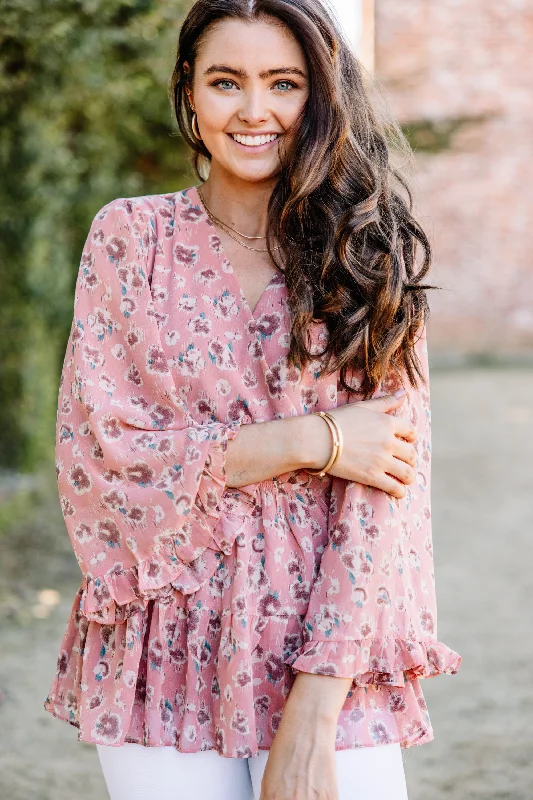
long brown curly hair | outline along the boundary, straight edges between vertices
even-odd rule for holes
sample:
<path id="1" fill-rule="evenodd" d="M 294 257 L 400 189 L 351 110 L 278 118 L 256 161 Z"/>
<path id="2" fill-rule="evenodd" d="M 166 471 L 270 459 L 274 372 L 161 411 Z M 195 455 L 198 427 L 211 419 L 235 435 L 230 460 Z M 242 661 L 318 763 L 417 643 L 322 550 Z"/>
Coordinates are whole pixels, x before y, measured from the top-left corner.
<path id="1" fill-rule="evenodd" d="M 335 20 L 320 0 L 197 0 L 180 30 L 176 63 L 168 90 L 180 131 L 193 152 L 193 162 L 197 175 L 202 181 L 202 164 L 211 159 L 210 153 L 192 132 L 192 112 L 184 94 L 194 77 L 195 56 L 209 26 L 226 18 L 250 21 L 270 17 L 285 24 L 299 42 L 307 59 L 309 75 L 309 96 L 288 147 L 280 155 L 282 168 L 269 202 L 267 237 L 269 249 L 275 240 L 280 249 L 270 254 L 280 269 L 283 264 L 292 320 L 288 362 L 303 369 L 317 355 L 310 352 L 308 332 L 313 321 L 324 322 L 328 330 L 327 345 L 321 355 L 328 375 L 338 371 L 342 389 L 369 397 L 388 376 L 406 374 L 412 386 L 425 379 L 414 347 L 428 316 L 426 290 L 432 288 L 422 283 L 431 263 L 431 249 L 426 235 L 412 214 L 412 196 L 404 177 L 391 162 L 390 135 L 407 147 L 396 122 L 382 120 L 369 96 L 368 79 Z M 346 381 L 349 369 L 363 374 L 362 382 Z"/>

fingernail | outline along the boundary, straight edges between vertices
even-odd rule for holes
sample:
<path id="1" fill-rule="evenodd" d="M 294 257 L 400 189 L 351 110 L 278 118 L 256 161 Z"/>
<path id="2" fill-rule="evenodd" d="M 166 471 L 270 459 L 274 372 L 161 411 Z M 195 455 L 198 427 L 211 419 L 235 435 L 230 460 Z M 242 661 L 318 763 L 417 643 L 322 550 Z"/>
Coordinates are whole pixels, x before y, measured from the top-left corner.
<path id="1" fill-rule="evenodd" d="M 398 398 L 406 394 L 406 392 L 405 388 L 402 387 L 394 393 L 394 395 L 397 399 Z"/>

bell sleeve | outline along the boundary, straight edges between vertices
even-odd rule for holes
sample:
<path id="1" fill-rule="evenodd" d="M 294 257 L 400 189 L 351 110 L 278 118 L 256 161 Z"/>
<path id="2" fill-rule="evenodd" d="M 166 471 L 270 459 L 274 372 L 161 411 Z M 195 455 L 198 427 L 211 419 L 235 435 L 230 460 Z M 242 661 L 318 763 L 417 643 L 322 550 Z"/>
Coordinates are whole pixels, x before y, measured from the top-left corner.
<path id="1" fill-rule="evenodd" d="M 370 684 L 385 684 L 398 687 L 417 677 L 426 678 L 441 673 L 456 674 L 462 658 L 437 639 L 437 623 L 430 504 L 430 473 L 431 453 L 429 389 L 427 383 L 416 389 L 408 388 L 408 398 L 401 413 L 408 415 L 417 432 L 417 472 L 415 482 L 408 487 L 404 498 L 396 499 L 380 490 L 333 476 L 328 521 L 328 541 L 320 562 L 319 574 L 313 585 L 304 626 L 304 644 L 284 661 L 298 671 L 352 678 L 352 687 Z M 416 347 L 426 380 L 429 374 L 425 329 Z"/>
<path id="2" fill-rule="evenodd" d="M 217 527 L 226 477 L 225 467 L 227 443 L 238 434 L 239 423 L 227 424 L 214 419 L 196 425 L 178 391 L 162 346 L 149 277 L 157 255 L 156 215 L 145 198 L 112 201 L 95 216 L 84 248 L 75 289 L 74 314 L 60 381 L 56 436 L 56 468 L 60 502 L 68 533 L 83 576 L 82 612 L 89 618 L 107 623 L 115 619 L 116 607 L 162 595 L 176 589 L 188 594 L 197 590 L 216 571 L 223 552 L 229 552 L 239 527 L 237 518 Z"/>

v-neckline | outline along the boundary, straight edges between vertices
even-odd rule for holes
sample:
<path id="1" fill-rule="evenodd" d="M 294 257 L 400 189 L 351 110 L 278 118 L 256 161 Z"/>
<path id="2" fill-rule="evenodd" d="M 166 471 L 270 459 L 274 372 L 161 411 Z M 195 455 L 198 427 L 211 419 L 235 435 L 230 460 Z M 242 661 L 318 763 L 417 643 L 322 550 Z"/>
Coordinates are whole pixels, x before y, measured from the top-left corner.
<path id="1" fill-rule="evenodd" d="M 257 322 L 259 318 L 258 312 L 267 295 L 268 291 L 272 285 L 283 273 L 279 270 L 275 272 L 263 291 L 254 307 L 253 312 L 250 307 L 231 262 L 227 255 L 222 241 L 215 226 L 211 221 L 207 213 L 196 186 L 192 186 L 190 191 L 194 192 L 195 198 L 190 197 L 200 209 L 202 211 L 205 223 L 211 228 L 218 238 L 220 245 L 216 254 L 220 262 L 225 262 L 227 269 L 222 270 L 223 274 L 229 275 L 240 298 L 242 308 L 246 314 L 253 322 Z"/>

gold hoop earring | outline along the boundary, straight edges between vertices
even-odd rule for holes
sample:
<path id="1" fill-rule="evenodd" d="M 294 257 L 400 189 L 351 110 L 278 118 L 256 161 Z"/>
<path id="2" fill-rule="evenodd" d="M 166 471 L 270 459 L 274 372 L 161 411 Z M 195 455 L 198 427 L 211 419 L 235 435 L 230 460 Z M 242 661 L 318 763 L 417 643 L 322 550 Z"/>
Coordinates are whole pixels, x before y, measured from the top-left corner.
<path id="1" fill-rule="evenodd" d="M 191 125 L 194 136 L 200 141 L 203 141 L 198 128 L 197 117 L 197 116 L 196 112 L 193 112 L 192 120 Z"/>

